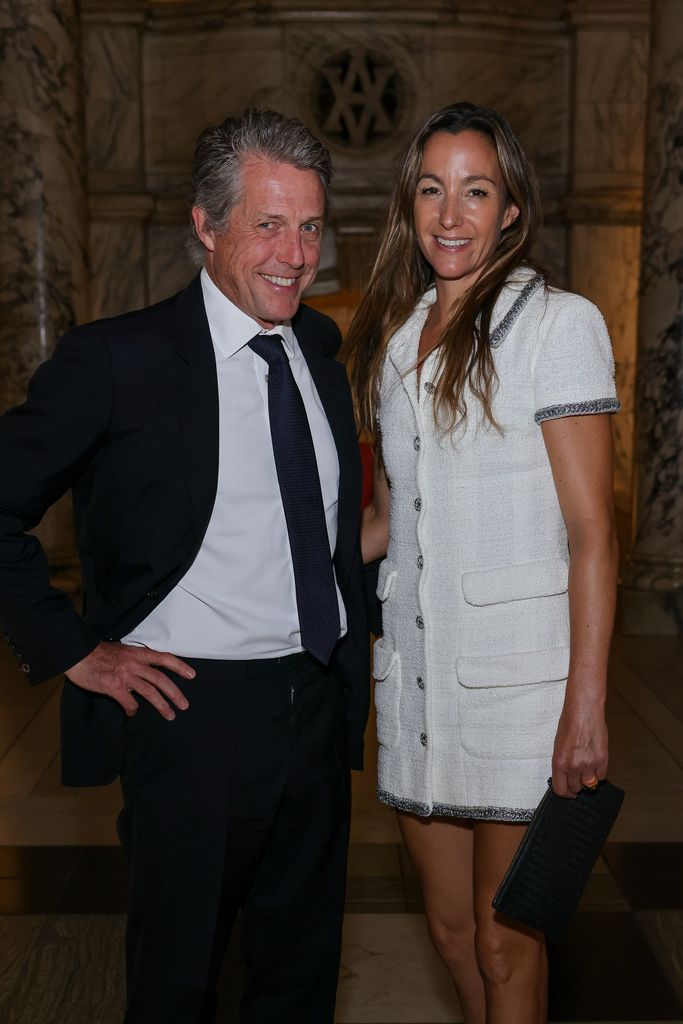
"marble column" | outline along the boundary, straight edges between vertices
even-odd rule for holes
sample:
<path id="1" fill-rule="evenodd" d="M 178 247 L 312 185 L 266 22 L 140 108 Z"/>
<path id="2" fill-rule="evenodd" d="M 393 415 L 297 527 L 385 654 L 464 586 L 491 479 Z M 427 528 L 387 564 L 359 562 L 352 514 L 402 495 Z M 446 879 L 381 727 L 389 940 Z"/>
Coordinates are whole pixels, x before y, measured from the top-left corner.
<path id="1" fill-rule="evenodd" d="M 572 187 L 565 206 L 569 224 L 569 287 L 596 303 L 606 319 L 614 349 L 617 387 L 623 411 L 612 419 L 615 445 L 615 501 L 621 545 L 628 546 L 632 505 L 633 417 L 638 301 L 638 288 L 645 115 L 647 99 L 649 0 L 573 0 L 569 6 L 574 32 Z"/>
<path id="2" fill-rule="evenodd" d="M 86 264 L 86 202 L 84 176 L 79 43 L 80 28 L 76 0 L 4 0 L 0 13 L 0 45 L 2 56 L 0 115 L 3 143 L 2 163 L 0 167 L 0 263 L 3 277 L 0 292 L 0 412 L 24 399 L 27 381 L 40 363 L 48 357 L 58 338 L 70 324 L 88 319 L 88 284 Z M 74 547 L 69 500 L 63 500 L 47 515 L 39 531 L 52 566 L 59 569 L 72 563 Z"/>
<path id="3" fill-rule="evenodd" d="M 642 262 L 637 359 L 634 522 L 633 543 L 622 594 L 622 624 L 626 632 L 672 634 L 683 632 L 683 264 L 681 255 L 683 240 L 683 201 L 680 184 L 683 173 L 683 24 L 679 0 L 654 0 L 652 8 L 651 46 L 642 245 Z"/>

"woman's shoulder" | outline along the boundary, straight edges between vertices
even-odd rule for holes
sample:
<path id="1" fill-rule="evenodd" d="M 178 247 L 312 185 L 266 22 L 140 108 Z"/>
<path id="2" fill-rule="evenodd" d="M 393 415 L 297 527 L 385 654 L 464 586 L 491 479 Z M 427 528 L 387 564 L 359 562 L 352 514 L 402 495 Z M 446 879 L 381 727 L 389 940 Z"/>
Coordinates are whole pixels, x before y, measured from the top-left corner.
<path id="1" fill-rule="evenodd" d="M 591 300 L 580 294 L 563 289 L 547 282 L 542 274 L 534 268 L 525 264 L 513 270 L 507 279 L 499 301 L 503 306 L 523 304 L 524 318 L 538 319 L 541 328 L 570 330 L 577 325 L 587 325 L 604 326 L 604 319 L 599 309 Z"/>

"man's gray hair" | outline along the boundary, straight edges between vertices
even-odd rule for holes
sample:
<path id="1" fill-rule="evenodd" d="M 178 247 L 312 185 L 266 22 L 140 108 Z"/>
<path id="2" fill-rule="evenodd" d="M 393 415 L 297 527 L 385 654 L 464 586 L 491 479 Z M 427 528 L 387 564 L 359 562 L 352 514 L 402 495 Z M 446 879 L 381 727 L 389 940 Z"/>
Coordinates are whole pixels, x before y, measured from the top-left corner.
<path id="1" fill-rule="evenodd" d="M 205 212 L 207 229 L 220 233 L 225 230 L 231 209 L 241 198 L 240 170 L 245 161 L 253 157 L 288 163 L 300 169 L 316 171 L 324 190 L 326 213 L 329 202 L 329 190 L 332 173 L 331 159 L 326 147 L 298 120 L 289 118 L 273 110 L 249 108 L 240 118 L 228 118 L 220 124 L 206 129 L 197 138 L 191 180 L 191 205 L 199 207 Z M 192 224 L 192 233 L 188 241 L 188 251 L 197 264 L 203 263 L 206 251 Z"/>

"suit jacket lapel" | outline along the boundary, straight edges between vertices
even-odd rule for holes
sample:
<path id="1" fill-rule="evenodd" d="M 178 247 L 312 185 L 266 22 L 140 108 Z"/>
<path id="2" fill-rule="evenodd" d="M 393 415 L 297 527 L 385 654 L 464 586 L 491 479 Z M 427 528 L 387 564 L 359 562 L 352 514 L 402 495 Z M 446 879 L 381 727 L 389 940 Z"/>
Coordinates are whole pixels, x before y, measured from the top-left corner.
<path id="1" fill-rule="evenodd" d="M 215 499 L 218 476 L 219 408 L 217 375 L 214 350 L 205 310 L 199 275 L 179 296 L 176 303 L 177 327 L 176 350 L 182 363 L 178 379 L 177 396 L 180 431 L 180 455 L 187 484 L 197 516 L 196 526 L 204 532 L 208 523 Z"/>

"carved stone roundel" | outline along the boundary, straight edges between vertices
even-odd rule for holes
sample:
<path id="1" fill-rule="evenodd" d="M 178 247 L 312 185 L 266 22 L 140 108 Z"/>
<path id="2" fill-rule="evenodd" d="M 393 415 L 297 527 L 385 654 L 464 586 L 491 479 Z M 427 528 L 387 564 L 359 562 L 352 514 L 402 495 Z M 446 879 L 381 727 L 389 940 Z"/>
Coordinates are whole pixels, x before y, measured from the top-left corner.
<path id="1" fill-rule="evenodd" d="M 405 105 L 405 85 L 401 74 L 386 57 L 364 48 L 343 49 L 330 56 L 317 70 L 313 77 L 313 108 L 318 130 L 332 142 L 351 149 L 364 149 L 385 141 L 399 125 Z"/>

